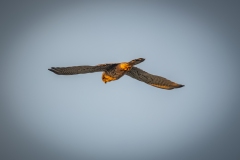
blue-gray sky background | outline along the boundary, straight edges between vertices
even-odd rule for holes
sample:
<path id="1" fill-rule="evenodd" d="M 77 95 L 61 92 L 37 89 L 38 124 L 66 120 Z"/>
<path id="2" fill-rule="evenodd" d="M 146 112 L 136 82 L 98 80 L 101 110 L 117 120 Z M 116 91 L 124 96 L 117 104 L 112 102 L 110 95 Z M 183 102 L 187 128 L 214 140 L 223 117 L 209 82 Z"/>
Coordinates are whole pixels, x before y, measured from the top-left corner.
<path id="1" fill-rule="evenodd" d="M 230 2 L 220 3 L 214 1 L 178 2 L 173 1 L 166 3 L 159 1 L 103 2 L 56 2 L 12 2 L 7 3 L 1 2 L 1 35 L 0 39 L 1 97 L 0 101 L 1 129 L 1 158 L 6 159 L 151 159 L 189 160 L 198 159 L 239 159 L 239 122 L 239 41 L 239 4 Z M 51 67 L 57 67 L 129 61 L 139 57 L 147 59 L 137 66 L 150 73 L 160 75 L 178 83 L 186 85 L 182 88 L 169 91 L 155 88 L 126 76 L 117 81 L 104 84 L 101 80 L 101 73 L 70 76 L 59 76 L 47 71 Z"/>

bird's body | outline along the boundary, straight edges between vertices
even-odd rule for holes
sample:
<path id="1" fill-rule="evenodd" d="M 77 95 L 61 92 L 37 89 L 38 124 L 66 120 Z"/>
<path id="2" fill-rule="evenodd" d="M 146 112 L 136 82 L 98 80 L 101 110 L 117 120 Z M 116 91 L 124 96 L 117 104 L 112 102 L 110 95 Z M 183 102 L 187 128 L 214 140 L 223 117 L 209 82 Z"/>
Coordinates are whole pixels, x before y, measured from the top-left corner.
<path id="1" fill-rule="evenodd" d="M 83 66 L 63 67 L 53 67 L 49 70 L 59 75 L 69 75 L 80 74 L 98 72 L 103 72 L 102 77 L 102 81 L 105 83 L 112 81 L 117 80 L 122 77 L 122 76 L 127 75 L 133 78 L 146 83 L 155 87 L 169 90 L 171 89 L 183 87 L 185 85 L 178 84 L 171 81 L 165 78 L 158 76 L 150 74 L 134 66 L 144 61 L 146 59 L 140 58 L 133 60 L 129 62 L 116 63 L 100 64 L 96 66 Z"/>
<path id="2" fill-rule="evenodd" d="M 124 62 L 124 63 L 117 64 L 110 66 L 107 70 L 103 72 L 102 77 L 103 82 L 106 83 L 111 81 L 116 80 L 120 78 L 128 71 L 132 68 L 133 64 L 128 63 Z"/>

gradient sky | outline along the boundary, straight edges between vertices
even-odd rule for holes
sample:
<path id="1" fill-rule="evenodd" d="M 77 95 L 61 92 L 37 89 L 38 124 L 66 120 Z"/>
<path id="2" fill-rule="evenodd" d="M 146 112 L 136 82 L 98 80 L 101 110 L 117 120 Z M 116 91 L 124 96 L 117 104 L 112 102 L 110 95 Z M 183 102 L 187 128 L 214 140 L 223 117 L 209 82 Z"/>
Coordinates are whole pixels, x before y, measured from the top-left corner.
<path id="1" fill-rule="evenodd" d="M 145 2 L 141 1 L 121 2 L 46 2 L 4 4 L 1 31 L 1 56 L 0 61 L 1 75 L 1 113 L 2 131 L 1 135 L 3 151 L 3 159 L 13 158 L 20 159 L 137 159 L 222 159 L 240 159 L 239 150 L 239 71 L 239 22 L 238 18 L 239 8 L 237 4 L 223 3 L 216 5 L 214 1 L 190 3 L 171 2 L 165 3 L 158 1 Z M 51 67 L 60 67 L 129 61 L 136 58 L 146 58 L 138 67 L 152 74 L 159 75 L 186 86 L 180 89 L 166 90 L 159 89 L 125 76 L 118 80 L 105 84 L 101 81 L 101 73 L 69 76 L 59 76 L 47 71 Z"/>

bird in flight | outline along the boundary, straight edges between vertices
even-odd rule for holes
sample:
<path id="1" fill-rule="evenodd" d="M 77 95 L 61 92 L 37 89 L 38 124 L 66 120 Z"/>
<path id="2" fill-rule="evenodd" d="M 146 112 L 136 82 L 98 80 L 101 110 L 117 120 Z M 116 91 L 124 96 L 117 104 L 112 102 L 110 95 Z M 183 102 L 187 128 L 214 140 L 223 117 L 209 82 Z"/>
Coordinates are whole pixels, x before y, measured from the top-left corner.
<path id="1" fill-rule="evenodd" d="M 139 58 L 133 60 L 129 62 L 115 63 L 100 64 L 95 66 L 84 65 L 82 66 L 62 67 L 52 67 L 47 70 L 54 72 L 55 74 L 62 75 L 70 75 L 81 74 L 97 72 L 103 72 L 102 75 L 102 81 L 105 83 L 112 81 L 117 80 L 123 76 L 124 75 L 126 75 L 143 82 L 158 88 L 170 90 L 176 88 L 180 88 L 184 86 L 184 85 L 173 82 L 163 77 L 151 74 L 146 72 L 139 68 L 138 68 L 134 66 L 146 60 L 143 58 Z"/>

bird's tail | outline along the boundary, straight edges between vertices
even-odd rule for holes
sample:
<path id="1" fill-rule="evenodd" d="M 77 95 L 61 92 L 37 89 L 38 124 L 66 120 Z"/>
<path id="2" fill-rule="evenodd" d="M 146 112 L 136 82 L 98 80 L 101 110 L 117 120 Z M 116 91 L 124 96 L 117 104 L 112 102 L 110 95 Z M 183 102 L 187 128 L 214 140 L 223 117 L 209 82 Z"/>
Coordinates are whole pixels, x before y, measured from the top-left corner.
<path id="1" fill-rule="evenodd" d="M 138 59 L 131 60 L 129 63 L 132 65 L 136 65 L 144 61 L 146 59 L 142 58 L 138 58 Z"/>

